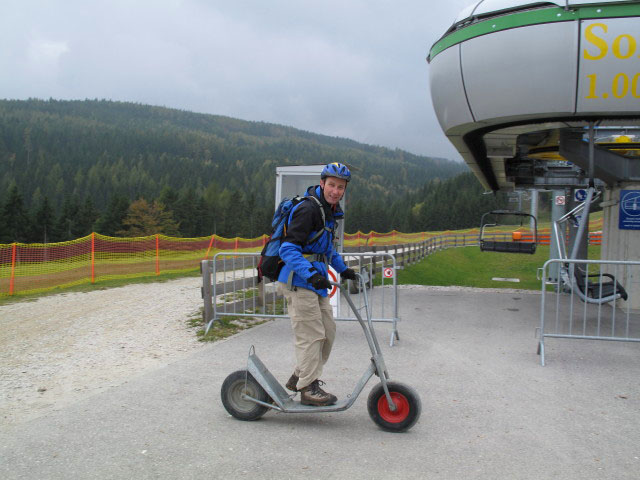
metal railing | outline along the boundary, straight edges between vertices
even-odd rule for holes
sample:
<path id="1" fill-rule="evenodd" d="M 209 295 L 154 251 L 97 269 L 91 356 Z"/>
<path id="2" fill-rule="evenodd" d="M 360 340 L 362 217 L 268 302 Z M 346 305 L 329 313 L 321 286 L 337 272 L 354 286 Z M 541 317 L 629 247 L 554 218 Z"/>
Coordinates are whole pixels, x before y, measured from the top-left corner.
<path id="1" fill-rule="evenodd" d="M 436 236 L 417 242 L 402 244 L 348 247 L 343 250 L 347 252 L 377 252 L 392 253 L 395 257 L 400 268 L 418 261 L 432 253 L 444 249 L 479 245 L 479 233 L 449 233 Z M 514 240 L 512 232 L 486 232 L 483 237 L 488 240 L 505 242 Z M 546 232 L 538 232 L 538 245 L 549 245 L 551 240 L 551 234 Z M 589 232 L 588 241 L 590 245 L 599 245 L 601 241 L 601 232 Z M 520 242 L 532 242 L 534 237 L 531 233 L 524 232 L 520 236 Z"/>
<path id="2" fill-rule="evenodd" d="M 202 296 L 204 305 L 203 318 L 206 325 L 224 317 L 287 318 L 286 305 L 283 298 L 277 293 L 277 282 L 258 281 L 257 266 L 260 257 L 260 253 L 244 253 L 222 252 L 215 255 L 213 260 L 203 260 L 200 265 L 203 279 Z M 399 336 L 397 327 L 398 319 L 398 302 L 396 276 L 397 266 L 395 257 L 391 253 L 377 252 L 365 253 L 342 253 L 343 258 L 348 265 L 364 275 L 367 280 L 369 303 L 372 313 L 372 321 L 392 323 L 390 346 Z M 340 301 L 340 295 L 335 289 L 331 292 L 337 295 L 335 303 L 335 319 L 339 321 L 356 321 L 355 314 Z M 357 286 L 348 282 L 352 300 L 357 304 L 359 309 L 364 308 L 364 300 Z M 388 278 L 385 274 L 384 269 L 391 269 L 393 275 Z"/>
<path id="3" fill-rule="evenodd" d="M 370 287 L 369 298 L 369 307 L 372 314 L 372 321 L 392 323 L 390 346 L 393 346 L 395 340 L 400 340 L 397 325 L 399 320 L 398 307 L 397 273 L 398 267 L 395 255 L 388 253 L 345 253 L 342 256 L 346 264 L 362 274 L 366 279 L 365 284 Z M 344 304 L 339 296 L 337 308 L 339 320 L 350 321 L 357 321 L 355 314 L 350 308 L 344 308 Z M 357 306 L 358 310 L 365 309 L 364 295 L 358 295 L 358 285 L 354 282 L 348 281 L 352 300 Z M 391 275 L 387 275 L 384 271 L 389 271 Z"/>
<path id="4" fill-rule="evenodd" d="M 640 262 L 635 261 L 551 259 L 547 261 L 541 269 L 542 292 L 541 301 L 538 353 L 540 357 L 541 365 L 545 366 L 545 338 L 552 338 L 640 342 L 640 312 L 631 309 L 631 301 L 624 301 L 620 292 L 624 292 L 624 286 L 628 287 L 637 282 L 640 277 Z M 555 282 L 546 281 L 549 269 L 556 267 L 561 273 Z M 577 281 L 574 272 L 579 268 L 582 281 Z"/>

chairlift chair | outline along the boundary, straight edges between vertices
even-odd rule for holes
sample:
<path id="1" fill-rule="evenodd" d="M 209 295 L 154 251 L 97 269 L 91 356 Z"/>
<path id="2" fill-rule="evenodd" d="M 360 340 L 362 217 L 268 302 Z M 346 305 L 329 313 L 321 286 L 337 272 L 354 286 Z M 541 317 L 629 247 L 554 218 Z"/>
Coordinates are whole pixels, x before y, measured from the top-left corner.
<path id="1" fill-rule="evenodd" d="M 538 239 L 537 234 L 537 222 L 536 217 L 526 212 L 505 210 L 494 210 L 483 214 L 481 221 L 481 226 L 479 238 L 480 251 L 488 251 L 508 253 L 535 254 Z M 487 223 L 486 218 L 492 215 L 499 217 L 508 215 L 521 217 L 521 226 L 523 217 L 530 217 L 533 221 L 533 241 L 522 241 L 519 235 L 515 235 L 520 232 L 513 232 L 512 241 L 500 241 L 487 239 L 486 227 L 499 226 L 499 222 L 493 223 Z"/>
<path id="2" fill-rule="evenodd" d="M 589 187 L 585 201 L 553 223 L 553 239 L 557 246 L 561 260 L 572 260 L 562 264 L 559 272 L 561 280 L 569 291 L 574 292 L 583 302 L 601 305 L 621 298 L 626 301 L 628 297 L 626 290 L 617 280 L 615 276 L 607 273 L 588 273 L 588 265 L 580 262 L 575 262 L 577 254 L 577 245 L 587 230 L 587 222 L 591 204 L 599 198 L 600 194 L 594 187 Z M 574 247 L 570 257 L 567 253 L 564 241 L 563 226 L 567 221 L 574 221 L 580 214 L 579 229 L 574 242 Z M 585 265 L 585 270 L 579 265 Z M 605 276 L 610 280 L 603 280 Z M 598 279 L 593 282 L 589 279 Z"/>
<path id="3" fill-rule="evenodd" d="M 626 291 L 613 275 L 606 273 L 601 273 L 589 274 L 577 264 L 570 265 L 566 265 L 561 268 L 560 273 L 562 280 L 571 290 L 575 292 L 582 301 L 586 303 L 601 304 L 607 303 L 621 298 L 626 301 L 629 296 Z M 609 278 L 609 281 L 604 281 L 603 277 Z M 597 279 L 596 281 L 589 281 L 590 278 Z"/>

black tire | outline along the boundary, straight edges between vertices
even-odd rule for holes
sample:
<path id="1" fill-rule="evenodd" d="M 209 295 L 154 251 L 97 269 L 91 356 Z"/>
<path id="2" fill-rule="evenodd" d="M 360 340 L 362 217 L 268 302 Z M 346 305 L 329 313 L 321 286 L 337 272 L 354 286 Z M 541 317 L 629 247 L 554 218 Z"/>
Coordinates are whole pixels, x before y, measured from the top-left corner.
<path id="1" fill-rule="evenodd" d="M 269 408 L 264 406 L 242 398 L 242 394 L 246 392 L 246 394 L 260 401 L 267 402 L 271 400 L 267 393 L 247 370 L 240 370 L 232 373 L 224 380 L 221 389 L 221 397 L 223 405 L 229 414 L 240 420 L 247 421 L 257 420 L 267 412 Z"/>
<path id="2" fill-rule="evenodd" d="M 419 419 L 421 412 L 421 401 L 419 395 L 413 388 L 398 382 L 387 382 L 388 388 L 397 410 L 393 413 L 389 408 L 388 402 L 383 387 L 381 383 L 375 386 L 371 391 L 368 398 L 367 406 L 369 414 L 373 421 L 382 429 L 393 432 L 402 432 L 411 428 Z"/>

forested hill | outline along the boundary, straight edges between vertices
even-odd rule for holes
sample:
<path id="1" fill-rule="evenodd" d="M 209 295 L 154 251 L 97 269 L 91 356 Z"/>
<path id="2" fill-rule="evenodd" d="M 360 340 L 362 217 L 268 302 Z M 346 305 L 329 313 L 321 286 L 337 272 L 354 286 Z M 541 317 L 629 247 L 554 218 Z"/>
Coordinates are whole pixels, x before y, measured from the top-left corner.
<path id="1" fill-rule="evenodd" d="M 105 217 L 112 214 L 118 200 L 120 210 L 136 199 L 161 202 L 179 226 L 179 233 L 186 236 L 205 235 L 215 232 L 225 236 L 255 236 L 266 231 L 273 209 L 276 166 L 314 164 L 338 161 L 353 167 L 354 178 L 349 187 L 348 231 L 376 229 L 386 231 L 400 227 L 393 215 L 400 207 L 408 211 L 414 206 L 405 203 L 432 181 L 447 179 L 467 170 L 464 165 L 443 159 L 418 156 L 402 151 L 361 144 L 351 140 L 320 135 L 278 125 L 130 103 L 92 100 L 81 101 L 31 100 L 24 101 L 0 100 L 0 206 L 5 217 L 17 208 L 12 202 L 21 201 L 25 217 L 30 217 L 32 234 L 9 231 L 17 220 L 4 218 L 4 239 L 33 241 L 41 236 L 43 218 L 54 216 L 54 224 L 49 229 L 49 239 L 63 239 L 80 235 L 88 228 L 107 234 L 117 233 Z"/>

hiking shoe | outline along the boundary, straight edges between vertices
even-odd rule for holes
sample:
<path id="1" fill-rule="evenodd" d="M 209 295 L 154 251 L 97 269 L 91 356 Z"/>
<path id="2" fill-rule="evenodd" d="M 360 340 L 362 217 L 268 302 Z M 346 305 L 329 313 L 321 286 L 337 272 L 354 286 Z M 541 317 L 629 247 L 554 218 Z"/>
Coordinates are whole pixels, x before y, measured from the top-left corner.
<path id="1" fill-rule="evenodd" d="M 301 389 L 301 404 L 315 406 L 326 406 L 335 404 L 337 400 L 337 397 L 324 391 L 319 387 L 325 383 L 318 380 L 316 380 L 309 385 Z"/>
<path id="2" fill-rule="evenodd" d="M 297 388 L 297 383 L 299 379 L 299 377 L 293 373 L 285 385 L 287 389 L 294 392 L 298 392 L 299 391 Z"/>

